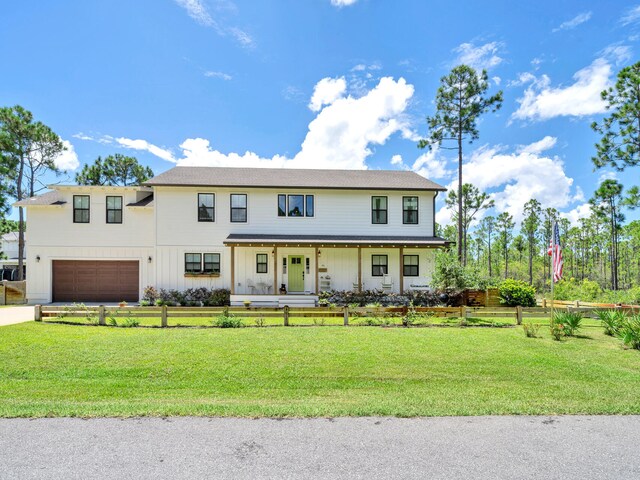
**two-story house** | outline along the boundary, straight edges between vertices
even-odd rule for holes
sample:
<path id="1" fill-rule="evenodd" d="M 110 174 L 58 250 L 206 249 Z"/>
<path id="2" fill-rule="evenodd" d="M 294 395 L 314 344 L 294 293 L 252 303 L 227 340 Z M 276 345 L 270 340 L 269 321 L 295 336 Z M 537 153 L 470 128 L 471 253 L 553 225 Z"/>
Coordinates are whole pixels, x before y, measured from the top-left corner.
<path id="1" fill-rule="evenodd" d="M 91 302 L 138 301 L 145 286 L 182 290 L 195 287 L 230 288 L 234 304 L 248 299 L 257 304 L 277 304 L 295 294 L 314 303 L 317 293 L 324 290 L 381 289 L 397 292 L 428 287 L 434 267 L 434 249 L 447 245 L 445 240 L 435 236 L 435 198 L 444 188 L 412 172 L 369 170 L 254 169 L 201 167 L 176 167 L 137 187 L 53 186 L 52 191 L 16 204 L 26 207 L 29 226 L 29 254 L 30 276 L 26 287 L 29 302 Z"/>

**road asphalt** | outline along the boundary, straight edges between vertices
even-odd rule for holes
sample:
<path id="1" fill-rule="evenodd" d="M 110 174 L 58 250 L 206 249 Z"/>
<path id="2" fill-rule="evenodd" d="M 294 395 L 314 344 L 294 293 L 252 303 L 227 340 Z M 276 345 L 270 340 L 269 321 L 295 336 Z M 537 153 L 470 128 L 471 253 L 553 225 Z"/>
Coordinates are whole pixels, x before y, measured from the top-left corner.
<path id="1" fill-rule="evenodd" d="M 0 308 L 0 327 L 34 320 L 34 306 L 4 306 Z"/>
<path id="2" fill-rule="evenodd" d="M 636 479 L 640 479 L 640 416 L 567 416 L 553 417 L 456 417 L 407 419 L 389 418 L 279 419 L 175 418 L 99 419 L 0 419 L 0 480 L 40 479 L 391 479 Z"/>

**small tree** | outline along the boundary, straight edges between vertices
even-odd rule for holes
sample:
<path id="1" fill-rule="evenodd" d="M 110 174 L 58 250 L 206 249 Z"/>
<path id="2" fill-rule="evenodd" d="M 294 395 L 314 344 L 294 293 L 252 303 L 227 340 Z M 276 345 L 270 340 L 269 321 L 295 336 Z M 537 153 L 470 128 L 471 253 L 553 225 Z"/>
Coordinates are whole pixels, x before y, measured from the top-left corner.
<path id="1" fill-rule="evenodd" d="M 32 113 L 20 106 L 0 108 L 0 163 L 2 170 L 6 173 L 5 184 L 9 191 L 9 195 L 19 201 L 35 195 L 39 190 L 47 187 L 40 184 L 40 177 L 49 172 L 60 173 L 54 161 L 65 149 L 61 139 L 48 127 L 40 122 L 34 122 Z M 23 208 L 19 207 L 18 229 L 19 233 L 18 248 L 18 280 L 23 280 L 24 250 L 24 235 L 25 225 Z"/>
<path id="2" fill-rule="evenodd" d="M 478 235 L 487 246 L 488 260 L 488 275 L 490 279 L 492 276 L 492 243 L 495 232 L 496 227 L 495 218 L 492 216 L 488 216 L 483 218 L 477 231 Z"/>
<path id="3" fill-rule="evenodd" d="M 513 230 L 515 223 L 512 216 L 507 212 L 503 212 L 496 218 L 496 228 L 498 232 L 500 244 L 503 252 L 503 256 L 505 263 L 504 278 L 506 279 L 508 275 L 508 259 L 509 247 L 513 234 Z"/>
<path id="4" fill-rule="evenodd" d="M 467 183 L 462 186 L 462 223 L 463 255 L 462 262 L 463 266 L 467 265 L 468 246 L 467 241 L 469 227 L 474 218 L 479 212 L 493 207 L 495 202 L 487 193 L 481 191 L 472 184 Z M 458 193 L 454 190 L 450 190 L 445 200 L 447 207 L 454 212 L 452 217 L 459 226 L 457 208 L 459 204 L 458 199 Z"/>
<path id="5" fill-rule="evenodd" d="M 602 135 L 600 142 L 596 144 L 597 154 L 592 160 L 597 169 L 609 165 L 618 170 L 622 170 L 626 167 L 632 167 L 640 164 L 640 62 L 624 68 L 618 73 L 616 85 L 602 92 L 601 96 L 611 114 L 603 119 L 601 123 L 594 122 L 591 127 L 598 133 Z"/>
<path id="6" fill-rule="evenodd" d="M 538 233 L 541 222 L 541 205 L 539 201 L 535 199 L 532 199 L 524 204 L 524 218 L 522 224 L 522 231 L 526 239 L 528 254 L 528 267 L 529 283 L 533 286 L 533 260 L 538 244 Z"/>
<path id="7" fill-rule="evenodd" d="M 122 186 L 137 185 L 143 183 L 153 176 L 153 171 L 149 167 L 141 165 L 135 157 L 126 156 L 119 154 L 107 156 L 104 160 L 99 156 L 92 165 L 85 165 L 81 171 L 76 176 L 76 182 L 80 185 L 107 185 L 114 186 L 118 185 Z"/>
<path id="8" fill-rule="evenodd" d="M 443 147 L 458 150 L 458 258 L 462 263 L 463 257 L 463 181 L 462 171 L 463 149 L 463 141 L 467 140 L 471 143 L 480 137 L 476 122 L 482 114 L 489 111 L 496 111 L 501 108 L 503 99 L 502 90 L 490 97 L 485 96 L 488 89 L 488 76 L 484 69 L 480 75 L 472 67 L 465 65 L 460 65 L 453 68 L 449 74 L 441 78 L 440 84 L 436 96 L 436 112 L 434 116 L 427 118 L 429 137 L 419 141 L 418 148 L 431 148 L 435 145 L 441 146 L 444 141 L 456 141 L 456 147 Z"/>

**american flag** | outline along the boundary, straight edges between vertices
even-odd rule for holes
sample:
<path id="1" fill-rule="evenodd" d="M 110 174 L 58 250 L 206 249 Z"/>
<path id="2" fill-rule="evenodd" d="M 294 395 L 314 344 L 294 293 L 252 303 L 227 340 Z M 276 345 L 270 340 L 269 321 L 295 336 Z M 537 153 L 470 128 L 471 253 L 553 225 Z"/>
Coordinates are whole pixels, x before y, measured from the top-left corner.
<path id="1" fill-rule="evenodd" d="M 554 223 L 553 233 L 553 237 L 550 241 L 550 243 L 548 251 L 548 255 L 552 257 L 552 275 L 554 283 L 556 283 L 562 279 L 563 269 L 563 265 L 562 250 L 560 242 L 560 237 L 558 224 Z"/>

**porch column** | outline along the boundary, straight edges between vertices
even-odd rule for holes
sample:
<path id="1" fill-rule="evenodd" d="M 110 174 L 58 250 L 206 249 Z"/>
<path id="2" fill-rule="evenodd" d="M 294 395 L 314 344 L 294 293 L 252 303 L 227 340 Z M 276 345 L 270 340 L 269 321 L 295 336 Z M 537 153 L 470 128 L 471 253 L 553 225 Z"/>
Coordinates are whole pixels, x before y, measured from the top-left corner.
<path id="1" fill-rule="evenodd" d="M 315 292 L 317 296 L 319 293 L 319 251 L 318 247 L 315 247 Z"/>
<path id="2" fill-rule="evenodd" d="M 358 253 L 358 292 L 362 293 L 362 256 L 361 247 L 359 246 L 357 247 Z"/>
<path id="3" fill-rule="evenodd" d="M 273 250 L 274 255 L 273 266 L 273 294 L 276 295 L 278 291 L 277 281 L 278 275 L 277 276 L 278 268 L 278 249 L 277 245 L 274 245 Z"/>
<path id="4" fill-rule="evenodd" d="M 404 287 L 403 282 L 403 248 L 401 245 L 399 248 L 399 275 L 400 273 L 399 280 L 399 294 L 403 294 Z"/>
<path id="5" fill-rule="evenodd" d="M 230 294 L 234 296 L 235 288 L 235 246 L 232 245 L 230 248 L 231 248 L 231 279 Z"/>

